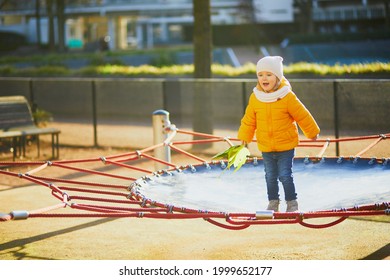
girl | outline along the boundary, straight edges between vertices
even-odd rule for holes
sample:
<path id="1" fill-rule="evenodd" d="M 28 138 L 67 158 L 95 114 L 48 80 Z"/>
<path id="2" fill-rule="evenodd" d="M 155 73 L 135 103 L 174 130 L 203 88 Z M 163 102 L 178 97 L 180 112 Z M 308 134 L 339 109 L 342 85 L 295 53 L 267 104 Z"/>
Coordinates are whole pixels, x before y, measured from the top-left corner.
<path id="1" fill-rule="evenodd" d="M 269 204 L 267 210 L 279 211 L 279 189 L 278 180 L 282 183 L 284 190 L 287 205 L 286 212 L 291 212 L 298 211 L 297 193 L 296 192 L 292 172 L 293 160 L 295 153 L 295 147 L 299 144 L 297 122 L 306 137 L 313 140 L 317 139 L 320 130 L 316 122 L 310 113 L 293 92 L 289 83 L 283 75 L 283 58 L 279 56 L 268 56 L 259 60 L 256 67 L 257 77 L 258 82 L 251 95 L 238 132 L 238 138 L 246 144 L 252 141 L 255 133 L 258 147 L 262 153 L 265 171 L 265 175 Z"/>

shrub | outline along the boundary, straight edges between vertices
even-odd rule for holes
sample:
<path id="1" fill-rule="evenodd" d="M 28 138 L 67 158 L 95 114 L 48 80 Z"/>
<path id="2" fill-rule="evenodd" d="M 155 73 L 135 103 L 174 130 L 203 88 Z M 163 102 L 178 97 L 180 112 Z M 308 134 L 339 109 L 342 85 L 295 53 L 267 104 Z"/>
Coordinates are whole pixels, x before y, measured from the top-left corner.
<path id="1" fill-rule="evenodd" d="M 0 31 L 0 51 L 9 51 L 14 50 L 23 45 L 26 44 L 26 39 L 24 35 L 18 33 L 6 31 Z"/>

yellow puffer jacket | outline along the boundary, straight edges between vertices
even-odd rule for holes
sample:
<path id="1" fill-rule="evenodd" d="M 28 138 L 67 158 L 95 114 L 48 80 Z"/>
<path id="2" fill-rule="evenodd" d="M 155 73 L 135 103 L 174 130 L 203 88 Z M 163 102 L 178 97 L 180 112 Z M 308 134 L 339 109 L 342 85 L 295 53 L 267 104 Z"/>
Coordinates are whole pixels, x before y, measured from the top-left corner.
<path id="1" fill-rule="evenodd" d="M 238 138 L 243 141 L 247 142 L 251 142 L 256 131 L 256 138 L 259 150 L 263 152 L 271 152 L 286 151 L 294 148 L 299 144 L 297 123 L 306 137 L 310 139 L 314 138 L 319 134 L 320 130 L 316 122 L 310 113 L 289 87 L 288 93 L 283 97 L 278 99 L 273 102 L 261 102 L 254 92 L 251 94 L 245 114 L 241 121 L 241 125 L 238 132 Z M 284 77 L 278 89 L 289 85 L 289 83 Z M 258 85 L 257 89 L 261 89 Z"/>

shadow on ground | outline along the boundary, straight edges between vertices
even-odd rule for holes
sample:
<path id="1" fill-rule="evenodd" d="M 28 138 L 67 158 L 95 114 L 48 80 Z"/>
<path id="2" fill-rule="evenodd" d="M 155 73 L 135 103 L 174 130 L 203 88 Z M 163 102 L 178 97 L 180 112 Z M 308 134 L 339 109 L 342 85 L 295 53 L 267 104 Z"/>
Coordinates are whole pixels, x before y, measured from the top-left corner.
<path id="1" fill-rule="evenodd" d="M 23 249 L 29 244 L 47 239 L 56 236 L 63 235 L 68 233 L 103 224 L 114 220 L 116 219 L 110 218 L 106 218 L 94 221 L 71 227 L 59 230 L 38 235 L 26 238 L 14 240 L 0 245 L 0 255 L 4 253 L 3 251 L 12 250 L 14 256 L 16 260 L 31 259 L 41 259 L 48 260 L 47 258 L 37 257 L 32 256 L 25 253 L 23 253 Z"/>

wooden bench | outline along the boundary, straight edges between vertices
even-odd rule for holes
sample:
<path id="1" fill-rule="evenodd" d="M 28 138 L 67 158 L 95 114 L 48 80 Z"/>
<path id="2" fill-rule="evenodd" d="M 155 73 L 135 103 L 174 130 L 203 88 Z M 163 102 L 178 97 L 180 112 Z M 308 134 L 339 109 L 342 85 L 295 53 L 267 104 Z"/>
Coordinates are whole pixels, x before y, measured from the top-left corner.
<path id="1" fill-rule="evenodd" d="M 52 145 L 52 158 L 59 158 L 59 136 L 60 130 L 55 128 L 41 128 L 36 126 L 34 122 L 30 106 L 27 100 L 24 96 L 7 96 L 5 97 L 0 97 L 0 139 L 10 139 L 12 144 L 13 152 L 13 159 L 14 161 L 18 153 L 25 155 L 26 142 L 28 137 L 35 136 L 37 141 L 38 157 L 40 156 L 40 150 L 39 135 L 46 135 L 50 134 L 52 137 L 51 141 Z"/>

